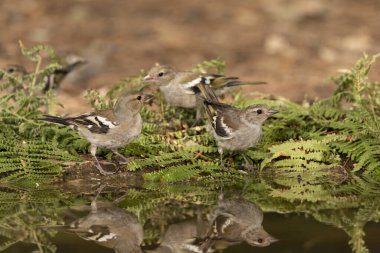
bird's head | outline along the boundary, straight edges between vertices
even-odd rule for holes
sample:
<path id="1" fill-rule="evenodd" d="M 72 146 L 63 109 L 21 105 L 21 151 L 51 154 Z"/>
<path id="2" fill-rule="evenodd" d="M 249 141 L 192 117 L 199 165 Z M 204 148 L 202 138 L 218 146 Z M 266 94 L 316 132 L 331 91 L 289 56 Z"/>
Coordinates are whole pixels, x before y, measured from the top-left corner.
<path id="1" fill-rule="evenodd" d="M 120 96 L 117 101 L 115 105 L 114 110 L 116 114 L 126 114 L 130 113 L 133 115 L 140 112 L 141 109 L 144 104 L 148 104 L 152 101 L 154 96 L 150 94 L 137 93 L 133 93 L 129 92 Z"/>
<path id="2" fill-rule="evenodd" d="M 162 86 L 167 85 L 175 76 L 175 72 L 171 67 L 164 65 L 156 65 L 148 71 L 147 75 L 144 77 L 144 81 L 151 83 L 158 84 L 156 85 Z"/>
<path id="3" fill-rule="evenodd" d="M 242 237 L 243 237 L 245 242 L 246 242 L 252 246 L 260 247 L 264 247 L 268 246 L 273 243 L 278 241 L 279 240 L 275 238 L 269 234 L 260 226 L 260 227 L 243 232 Z"/>
<path id="4" fill-rule="evenodd" d="M 255 104 L 257 105 L 252 105 L 246 108 L 245 111 L 245 115 L 244 115 L 247 121 L 252 124 L 256 124 L 260 125 L 268 118 L 272 115 L 279 112 L 270 108 L 266 105 L 262 104 Z"/>
<path id="5" fill-rule="evenodd" d="M 4 73 L 5 73 L 14 77 L 26 75 L 27 73 L 26 68 L 20 65 L 9 65 L 4 69 Z M 0 74 L 0 80 L 5 76 Z"/>
<path id="6" fill-rule="evenodd" d="M 127 115 L 129 115 L 133 116 L 140 112 L 140 111 L 144 104 L 148 104 L 152 101 L 154 96 L 150 94 L 136 93 L 126 93 L 119 97 L 119 98 L 116 102 L 114 109 L 115 114 L 121 117 L 127 117 Z"/>

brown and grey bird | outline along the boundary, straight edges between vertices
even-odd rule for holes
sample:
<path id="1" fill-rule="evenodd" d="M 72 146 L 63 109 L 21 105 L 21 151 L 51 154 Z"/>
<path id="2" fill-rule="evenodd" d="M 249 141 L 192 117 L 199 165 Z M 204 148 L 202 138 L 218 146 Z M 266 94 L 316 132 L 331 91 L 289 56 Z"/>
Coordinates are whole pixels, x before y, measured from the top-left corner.
<path id="1" fill-rule="evenodd" d="M 41 92 L 45 93 L 50 90 L 57 90 L 60 86 L 65 77 L 70 73 L 81 66 L 86 63 L 86 60 L 78 56 L 74 55 L 69 55 L 64 58 L 62 67 L 54 70 L 52 74 L 46 75 L 42 81 L 43 85 Z M 25 67 L 21 65 L 13 64 L 7 66 L 4 70 L 5 73 L 14 77 L 19 77 L 23 78 L 25 76 L 29 74 Z M 22 83 L 19 87 L 15 87 L 14 86 L 15 90 L 22 89 L 26 89 Z M 0 79 L 2 79 L 4 75 L 1 75 Z"/>
<path id="2" fill-rule="evenodd" d="M 113 249 L 117 253 L 143 253 L 143 250 L 139 247 L 143 240 L 143 228 L 136 216 L 132 213 L 118 207 L 113 203 L 108 202 L 104 203 L 97 203 L 95 199 L 91 204 L 91 211 L 84 217 L 75 219 L 74 221 L 69 217 L 71 220 L 67 226 L 66 231 L 74 233 L 85 240 L 92 241 L 102 246 Z M 74 216 L 76 209 L 72 210 L 65 210 L 64 215 L 69 216 Z"/>
<path id="3" fill-rule="evenodd" d="M 220 155 L 221 165 L 224 166 L 223 159 L 223 154 L 224 150 L 238 151 L 242 152 L 248 149 L 255 146 L 260 140 L 262 136 L 262 125 L 268 117 L 278 112 L 263 104 L 255 104 L 243 109 L 219 102 L 215 93 L 205 84 L 201 83 L 198 87 L 200 88 L 202 95 L 204 105 L 209 122 L 208 131 L 215 137 Z M 243 153 L 242 154 L 246 163 L 249 164 L 248 160 Z"/>
<path id="4" fill-rule="evenodd" d="M 23 80 L 28 73 L 24 66 L 15 64 L 12 64 L 12 65 L 5 66 L 7 67 L 3 70 L 3 73 L 0 73 L 0 80 L 4 79 L 7 75 L 16 78 L 20 78 L 21 80 L 15 84 L 16 85 L 12 87 L 11 91 L 14 92 L 18 90 L 25 90 L 26 88 L 23 83 L 24 83 L 24 80 Z"/>
<path id="5" fill-rule="evenodd" d="M 200 238 L 205 237 L 208 231 L 209 226 L 210 226 L 208 222 L 201 219 L 201 213 L 196 218 L 192 219 L 169 225 L 161 242 L 160 246 L 153 250 L 146 252 L 149 253 L 202 253 L 202 250 L 196 242 Z"/>
<path id="6" fill-rule="evenodd" d="M 217 248 L 218 244 L 225 247 L 245 242 L 252 246 L 263 247 L 268 246 L 278 240 L 266 232 L 262 226 L 263 218 L 263 211 L 255 204 L 242 198 L 227 200 L 220 199 L 216 207 L 211 214 L 212 226 L 204 240 L 201 246 L 203 253 L 209 252 L 212 247 Z"/>
<path id="7" fill-rule="evenodd" d="M 241 82 L 238 77 L 227 77 L 222 75 L 212 74 L 201 74 L 189 71 L 176 71 L 171 67 L 164 65 L 157 65 L 150 69 L 144 79 L 146 82 L 156 84 L 164 96 L 168 104 L 172 106 L 186 108 L 197 108 L 197 114 L 196 118 L 198 121 L 201 117 L 202 104 L 197 95 L 199 92 L 198 85 L 202 80 L 213 89 L 218 96 L 237 86 L 244 85 L 263 84 L 266 82 Z"/>
<path id="8" fill-rule="evenodd" d="M 119 97 L 114 106 L 113 109 L 103 110 L 87 113 L 72 117 L 60 117 L 48 115 L 44 115 L 44 117 L 39 119 L 40 120 L 68 126 L 77 131 L 91 143 L 91 153 L 96 161 L 96 166 L 100 173 L 104 175 L 112 174 L 114 173 L 105 171 L 100 164 L 96 156 L 97 147 L 103 147 L 111 150 L 116 155 L 120 157 L 126 162 L 129 160 L 117 151 L 117 149 L 130 143 L 136 139 L 141 132 L 143 122 L 140 113 L 143 104 L 149 103 L 153 99 L 153 95 L 128 92 Z"/>
<path id="9" fill-rule="evenodd" d="M 42 90 L 43 94 L 50 90 L 55 90 L 59 89 L 62 82 L 66 77 L 69 74 L 80 67 L 87 63 L 87 61 L 81 57 L 78 56 L 74 54 L 69 54 L 64 57 L 64 59 L 62 64 L 62 68 L 55 69 L 53 73 L 45 77 L 44 82 L 44 86 Z"/>
<path id="10" fill-rule="evenodd" d="M 13 64 L 6 66 L 6 68 L 4 70 L 5 73 L 9 75 L 16 76 L 22 76 L 28 74 L 27 71 L 24 66 L 15 64 Z M 4 75 L 0 75 L 0 79 L 2 79 Z"/>

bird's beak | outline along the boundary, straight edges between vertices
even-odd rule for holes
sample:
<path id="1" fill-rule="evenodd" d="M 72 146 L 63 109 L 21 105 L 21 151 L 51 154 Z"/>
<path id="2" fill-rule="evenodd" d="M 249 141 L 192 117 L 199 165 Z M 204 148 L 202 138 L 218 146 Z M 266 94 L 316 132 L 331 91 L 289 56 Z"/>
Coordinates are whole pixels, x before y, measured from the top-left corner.
<path id="1" fill-rule="evenodd" d="M 153 80 L 153 77 L 149 76 L 151 75 L 147 75 L 143 78 L 145 82 L 146 80 L 148 82 Z"/>
<path id="2" fill-rule="evenodd" d="M 271 115 L 278 113 L 279 111 L 272 109 L 271 109 L 267 112 Z"/>
<path id="3" fill-rule="evenodd" d="M 276 238 L 271 236 L 269 239 L 270 243 L 278 242 L 280 240 Z"/>
<path id="4" fill-rule="evenodd" d="M 154 96 L 150 94 L 142 94 L 141 97 L 141 101 L 144 103 L 148 103 L 152 102 L 152 99 L 153 101 Z"/>

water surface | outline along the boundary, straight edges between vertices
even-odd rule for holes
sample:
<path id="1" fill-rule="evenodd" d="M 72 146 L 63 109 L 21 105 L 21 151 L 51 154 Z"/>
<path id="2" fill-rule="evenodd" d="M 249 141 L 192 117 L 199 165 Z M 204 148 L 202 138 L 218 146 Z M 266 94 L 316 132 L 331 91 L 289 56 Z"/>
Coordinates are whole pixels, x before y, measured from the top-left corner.
<path id="1" fill-rule="evenodd" d="M 328 181 L 317 184 L 312 184 L 291 178 L 260 178 L 238 182 L 219 182 L 203 184 L 190 183 L 170 184 L 141 183 L 129 185 L 122 182 L 103 184 L 95 180 L 48 186 L 27 186 L 3 185 L 0 189 L 1 212 L 0 249 L 4 252 L 189 252 L 212 252 L 212 251 L 228 253 L 237 252 L 245 253 L 252 252 L 353 252 L 380 252 L 378 240 L 380 233 L 380 226 L 377 222 L 380 216 L 379 180 L 373 177 L 354 177 L 343 183 Z"/>

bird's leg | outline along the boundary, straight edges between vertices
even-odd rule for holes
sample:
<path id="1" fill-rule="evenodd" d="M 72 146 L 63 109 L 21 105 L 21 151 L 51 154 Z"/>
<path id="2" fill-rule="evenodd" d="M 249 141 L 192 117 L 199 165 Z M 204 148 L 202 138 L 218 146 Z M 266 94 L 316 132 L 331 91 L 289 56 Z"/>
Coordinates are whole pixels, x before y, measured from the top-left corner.
<path id="1" fill-rule="evenodd" d="M 244 153 L 241 153 L 242 156 L 245 161 L 245 167 L 247 168 L 249 173 L 253 173 L 253 165 L 249 160 Z"/>
<path id="2" fill-rule="evenodd" d="M 220 164 L 223 169 L 226 169 L 225 164 L 224 166 L 223 155 L 223 148 L 219 148 L 218 146 L 218 151 L 220 155 Z"/>
<path id="3" fill-rule="evenodd" d="M 204 223 L 202 219 L 202 211 L 200 207 L 201 206 L 196 206 L 195 213 L 196 211 L 196 236 L 197 238 L 201 238 L 203 235 L 203 227 Z"/>
<path id="4" fill-rule="evenodd" d="M 115 173 L 113 172 L 109 172 L 104 170 L 101 166 L 96 156 L 96 154 L 97 146 L 93 145 L 91 145 L 90 151 L 93 156 L 95 160 L 95 165 L 100 173 L 103 175 L 110 175 Z"/>
<path id="5" fill-rule="evenodd" d="M 124 161 L 123 164 L 125 164 L 129 163 L 129 160 L 123 155 L 119 153 L 116 149 L 112 149 L 111 151 L 116 155 L 118 156 Z"/>
<path id="6" fill-rule="evenodd" d="M 194 127 L 198 125 L 201 121 L 203 117 L 203 108 L 202 104 L 200 104 L 197 100 L 196 110 L 196 115 L 195 120 L 191 127 Z M 196 99 L 198 100 L 200 99 Z"/>
<path id="7" fill-rule="evenodd" d="M 117 199 L 112 202 L 116 205 L 117 205 L 121 202 L 128 196 L 128 192 L 126 192 L 121 196 L 117 198 Z"/>
<path id="8" fill-rule="evenodd" d="M 96 204 L 97 199 L 101 193 L 102 191 L 106 186 L 107 185 L 102 185 L 97 189 L 97 193 L 94 199 L 92 200 L 91 205 L 91 211 L 92 213 L 96 213 L 97 211 L 97 202 Z"/>

